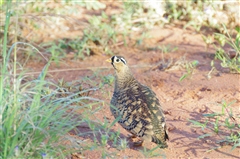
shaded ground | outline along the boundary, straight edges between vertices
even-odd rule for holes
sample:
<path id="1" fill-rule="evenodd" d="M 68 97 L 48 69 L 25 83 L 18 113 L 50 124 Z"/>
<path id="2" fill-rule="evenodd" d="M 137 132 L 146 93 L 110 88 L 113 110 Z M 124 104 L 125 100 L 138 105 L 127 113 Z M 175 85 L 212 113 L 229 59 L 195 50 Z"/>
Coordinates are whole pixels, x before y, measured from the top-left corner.
<path id="1" fill-rule="evenodd" d="M 239 158 L 240 154 L 239 148 L 232 150 L 230 145 L 221 146 L 215 142 L 221 139 L 221 136 L 215 135 L 201 139 L 198 139 L 199 136 L 210 132 L 192 126 L 188 119 L 203 121 L 202 114 L 217 112 L 221 112 L 222 107 L 219 106 L 223 99 L 229 102 L 236 100 L 234 104 L 230 106 L 236 116 L 240 115 L 240 74 L 230 74 L 217 63 L 216 66 L 218 70 L 213 72 L 210 79 L 206 78 L 211 68 L 210 63 L 214 56 L 214 51 L 212 48 L 206 49 L 200 34 L 195 34 L 190 31 L 186 31 L 176 28 L 169 27 L 165 29 L 159 28 L 152 29 L 149 33 L 152 38 L 144 41 L 144 45 L 137 49 L 135 48 L 120 46 L 120 55 L 125 57 L 132 68 L 132 72 L 139 81 L 150 87 L 155 91 L 163 106 L 166 116 L 170 139 L 168 143 L 169 147 L 163 150 L 156 150 L 168 158 Z M 86 76 L 91 76 L 97 72 L 102 75 L 114 74 L 113 68 L 105 60 L 110 57 L 98 55 L 88 57 L 82 61 L 74 61 L 67 59 L 57 67 L 51 65 L 50 70 L 71 69 L 71 71 L 53 72 L 51 78 L 58 79 L 62 78 L 68 81 L 79 80 Z M 105 107 L 96 115 L 100 120 L 106 118 L 111 123 L 114 119 L 109 110 L 109 105 L 113 89 L 113 86 L 104 86 L 102 90 L 97 91 L 93 95 L 105 101 Z M 134 147 L 129 141 L 129 146 L 126 150 L 120 151 L 114 148 L 110 145 L 107 146 L 109 152 L 117 152 L 119 158 L 146 158 L 141 151 L 145 149 L 142 147 Z M 179 79 L 186 71 L 183 67 L 185 61 L 199 60 L 199 64 L 191 77 L 180 82 Z M 157 46 L 165 46 L 170 44 L 172 48 L 177 47 L 178 51 L 161 53 L 161 50 L 153 49 Z M 101 158 L 101 152 L 96 151 L 92 152 L 90 150 L 81 155 L 87 158 Z M 113 131 L 121 130 L 121 137 L 124 138 L 129 134 L 117 124 L 113 127 Z M 144 147 L 150 150 L 156 146 L 154 143 L 144 143 Z M 29 64 L 34 71 L 38 70 L 40 64 Z M 87 127 L 80 127 L 81 131 L 86 131 Z M 91 139 L 91 135 L 85 138 Z M 214 150 L 210 150 L 217 147 L 220 147 Z M 163 69 L 167 66 L 170 66 L 166 69 Z"/>

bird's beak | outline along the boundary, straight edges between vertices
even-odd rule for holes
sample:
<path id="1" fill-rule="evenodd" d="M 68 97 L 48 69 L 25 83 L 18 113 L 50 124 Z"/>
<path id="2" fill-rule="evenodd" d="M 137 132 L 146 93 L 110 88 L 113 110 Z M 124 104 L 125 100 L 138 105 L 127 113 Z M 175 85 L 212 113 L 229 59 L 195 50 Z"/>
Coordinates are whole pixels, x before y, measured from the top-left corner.
<path id="1" fill-rule="evenodd" d="M 112 63 L 111 58 L 110 58 L 105 61 L 110 63 L 111 63 L 111 61 Z"/>

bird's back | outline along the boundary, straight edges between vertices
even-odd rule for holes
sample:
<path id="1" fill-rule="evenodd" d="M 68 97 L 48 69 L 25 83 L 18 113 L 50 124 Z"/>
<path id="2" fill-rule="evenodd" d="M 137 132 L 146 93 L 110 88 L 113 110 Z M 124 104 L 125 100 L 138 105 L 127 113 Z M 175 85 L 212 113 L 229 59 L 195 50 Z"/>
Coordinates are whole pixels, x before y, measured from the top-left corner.
<path id="1" fill-rule="evenodd" d="M 166 140 L 168 137 L 167 130 L 166 132 L 165 118 L 158 99 L 157 98 L 155 93 L 148 87 L 141 84 L 134 80 L 129 86 L 123 89 L 115 89 L 111 102 L 111 111 L 116 119 L 118 117 L 120 118 L 118 122 L 127 130 L 133 134 L 144 139 L 144 140 L 153 142 L 162 146 L 163 147 L 167 147 Z"/>

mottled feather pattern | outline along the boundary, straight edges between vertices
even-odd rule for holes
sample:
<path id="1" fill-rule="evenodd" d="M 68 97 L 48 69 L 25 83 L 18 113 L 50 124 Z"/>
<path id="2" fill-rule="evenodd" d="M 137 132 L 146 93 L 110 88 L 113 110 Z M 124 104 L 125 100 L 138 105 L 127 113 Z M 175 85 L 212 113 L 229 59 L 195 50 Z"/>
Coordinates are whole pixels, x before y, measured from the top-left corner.
<path id="1" fill-rule="evenodd" d="M 123 90 L 122 91 L 114 92 L 113 97 L 110 104 L 116 107 L 111 109 L 112 112 L 116 119 L 120 115 L 121 117 L 119 121 L 120 125 L 127 130 L 133 134 L 135 134 L 140 137 L 147 141 L 151 141 L 158 144 L 164 144 L 164 141 L 169 138 L 166 133 L 166 127 L 162 129 L 162 125 L 165 124 L 164 116 L 158 99 L 156 98 L 156 94 L 152 91 L 146 86 L 141 85 L 140 83 L 136 82 L 134 85 Z"/>

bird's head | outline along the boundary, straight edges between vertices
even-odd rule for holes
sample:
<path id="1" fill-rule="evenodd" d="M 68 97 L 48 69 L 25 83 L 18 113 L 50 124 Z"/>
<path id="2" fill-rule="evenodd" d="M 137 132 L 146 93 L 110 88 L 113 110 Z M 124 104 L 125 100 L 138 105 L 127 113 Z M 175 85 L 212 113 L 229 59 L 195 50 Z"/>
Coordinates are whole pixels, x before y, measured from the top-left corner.
<path id="1" fill-rule="evenodd" d="M 129 71 L 128 68 L 127 63 L 124 57 L 120 56 L 112 56 L 111 58 L 106 61 L 109 62 L 110 62 L 114 68 L 117 73 L 124 73 L 125 71 Z"/>
<path id="2" fill-rule="evenodd" d="M 130 86 L 132 81 L 135 81 L 135 79 L 132 74 L 130 70 L 124 57 L 120 56 L 113 56 L 109 59 L 105 61 L 107 61 L 111 63 L 115 70 L 116 75 L 115 78 L 116 76 L 115 84 L 115 88 L 116 90 L 120 88 L 125 88 Z"/>

